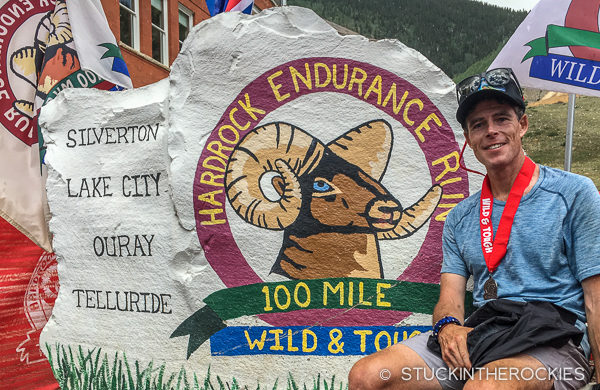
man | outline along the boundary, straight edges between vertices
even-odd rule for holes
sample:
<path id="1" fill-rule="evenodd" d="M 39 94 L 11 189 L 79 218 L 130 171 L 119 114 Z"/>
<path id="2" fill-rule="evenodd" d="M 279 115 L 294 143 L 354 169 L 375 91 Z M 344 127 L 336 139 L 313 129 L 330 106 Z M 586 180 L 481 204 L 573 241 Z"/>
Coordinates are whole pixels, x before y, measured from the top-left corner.
<path id="1" fill-rule="evenodd" d="M 533 163 L 524 153 L 521 141 L 529 126 L 521 89 L 512 70 L 501 68 L 468 78 L 457 85 L 458 108 L 457 119 L 462 125 L 467 142 L 488 172 L 482 190 L 462 202 L 449 213 L 443 232 L 444 256 L 440 287 L 440 297 L 433 314 L 434 331 L 417 336 L 360 360 L 352 369 L 349 376 L 350 390 L 383 388 L 398 389 L 524 389 L 578 389 L 588 382 L 592 373 L 587 360 L 590 350 L 599 357 L 600 331 L 600 196 L 592 181 L 587 178 Z M 535 317 L 542 327 L 559 325 L 584 330 L 587 321 L 587 337 L 566 337 L 563 343 L 541 346 L 529 340 L 548 332 L 541 331 L 532 336 L 522 329 L 516 344 L 533 344 L 523 351 L 496 359 L 473 369 L 467 342 L 468 335 L 484 332 L 487 323 L 476 328 L 465 326 L 464 300 L 467 278 L 473 276 L 473 300 L 476 308 L 513 304 L 528 308 L 543 304 L 561 316 L 572 317 L 570 325 L 557 321 L 547 324 L 543 314 Z M 600 359 L 596 359 L 596 372 L 600 371 Z"/>

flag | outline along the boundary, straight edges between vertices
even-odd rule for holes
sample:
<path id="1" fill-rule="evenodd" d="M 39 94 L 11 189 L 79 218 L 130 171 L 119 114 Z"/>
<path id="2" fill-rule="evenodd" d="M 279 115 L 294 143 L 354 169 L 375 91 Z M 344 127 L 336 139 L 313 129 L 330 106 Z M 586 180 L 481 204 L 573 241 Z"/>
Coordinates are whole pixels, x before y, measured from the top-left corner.
<path id="1" fill-rule="evenodd" d="M 82 68 L 91 70 L 103 79 L 123 88 L 132 88 L 132 84 L 127 67 L 119 49 L 115 38 L 109 28 L 100 0 L 67 0 L 68 14 L 73 35 L 73 39 L 80 62 Z"/>
<path id="2" fill-rule="evenodd" d="M 241 11 L 242 12 L 247 14 L 251 14 L 253 4 L 253 0 L 229 0 L 225 8 L 225 12 Z"/>
<path id="3" fill-rule="evenodd" d="M 246 14 L 251 14 L 253 6 L 254 0 L 206 0 L 206 3 L 209 10 L 211 16 L 224 12 L 240 11 Z"/>
<path id="4" fill-rule="evenodd" d="M 0 266 L 0 389 L 23 390 L 47 390 L 59 388 L 51 370 L 49 363 L 43 354 L 39 345 L 39 337 L 42 329 L 50 317 L 58 291 L 58 279 L 56 258 L 54 254 L 44 251 L 6 221 L 0 218 L 0 251 L 1 255 Z"/>
<path id="5" fill-rule="evenodd" d="M 45 195 L 45 168 L 43 164 L 43 143 L 37 127 L 37 114 L 44 103 L 53 98 L 63 89 L 73 87 L 91 87 L 110 90 L 118 90 L 132 86 L 126 67 L 98 0 L 66 0 L 33 2 L 18 0 L 0 0 L 0 36 L 2 44 L 0 52 L 0 314 L 0 388 L 21 389 L 54 389 L 59 388 L 39 345 L 39 334 L 50 316 L 59 288 L 56 259 L 52 251 L 46 220 L 48 213 Z"/>
<path id="6" fill-rule="evenodd" d="M 490 69 L 501 67 L 512 67 L 522 86 L 548 90 L 594 96 L 600 96 L 600 37 L 599 22 L 600 0 L 540 0 L 517 29 L 491 65 Z"/>
<path id="7" fill-rule="evenodd" d="M 66 87 L 92 87 L 104 89 L 131 88 L 131 81 L 125 64 L 98 0 L 57 1 L 56 6 L 48 5 L 33 7 L 21 2 L 7 0 L 2 7 L 6 15 L 5 22 L 0 19 L 0 35 L 5 31 L 10 37 L 10 45 L 2 53 L 2 86 L 10 86 L 3 90 L 0 138 L 0 215 L 39 246 L 50 252 L 51 246 L 45 218 L 47 213 L 44 190 L 44 177 L 40 173 L 40 163 L 36 115 L 39 108 Z M 73 16 L 69 18 L 68 7 L 73 10 Z M 74 27 L 72 31 L 70 18 Z M 41 152 L 43 159 L 43 146 Z"/>

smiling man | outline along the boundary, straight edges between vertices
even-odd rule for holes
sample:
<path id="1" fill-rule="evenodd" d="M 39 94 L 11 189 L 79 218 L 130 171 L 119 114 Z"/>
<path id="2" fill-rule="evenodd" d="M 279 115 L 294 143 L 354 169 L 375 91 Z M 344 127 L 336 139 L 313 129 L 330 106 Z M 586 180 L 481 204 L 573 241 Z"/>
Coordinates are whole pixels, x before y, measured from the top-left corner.
<path id="1" fill-rule="evenodd" d="M 529 127 L 522 91 L 512 69 L 500 68 L 467 78 L 457 85 L 458 110 L 457 119 L 462 125 L 468 144 L 487 171 L 482 190 L 462 202 L 450 212 L 445 224 L 443 238 L 444 257 L 441 273 L 440 297 L 433 314 L 433 331 L 407 340 L 360 360 L 352 369 L 349 376 L 349 389 L 578 389 L 590 380 L 591 370 L 588 361 L 590 350 L 599 357 L 600 329 L 600 197 L 592 181 L 587 178 L 534 163 L 523 151 L 522 139 Z M 464 303 L 467 280 L 473 278 L 473 302 L 477 310 L 465 321 Z M 600 372 L 600 359 L 596 359 L 596 372 Z"/>

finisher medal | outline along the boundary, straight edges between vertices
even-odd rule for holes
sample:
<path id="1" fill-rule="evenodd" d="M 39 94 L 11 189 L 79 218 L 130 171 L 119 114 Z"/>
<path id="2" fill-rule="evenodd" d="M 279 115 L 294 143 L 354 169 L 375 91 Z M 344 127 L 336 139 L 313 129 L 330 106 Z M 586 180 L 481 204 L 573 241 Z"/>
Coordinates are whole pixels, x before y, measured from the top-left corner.
<path id="1" fill-rule="evenodd" d="M 492 299 L 497 299 L 497 284 L 494 280 L 491 275 L 490 275 L 489 279 L 484 283 L 484 294 L 483 296 L 485 300 Z"/>
<path id="2" fill-rule="evenodd" d="M 497 234 L 494 238 L 492 222 L 493 195 L 487 174 L 484 179 L 480 199 L 480 224 L 481 244 L 486 265 L 490 274 L 489 278 L 484 284 L 484 299 L 498 299 L 498 287 L 491 275 L 498 267 L 507 252 L 507 247 L 513 222 L 520 202 L 525 190 L 530 182 L 536 167 L 535 163 L 526 156 L 525 160 L 513 184 L 499 222 Z"/>

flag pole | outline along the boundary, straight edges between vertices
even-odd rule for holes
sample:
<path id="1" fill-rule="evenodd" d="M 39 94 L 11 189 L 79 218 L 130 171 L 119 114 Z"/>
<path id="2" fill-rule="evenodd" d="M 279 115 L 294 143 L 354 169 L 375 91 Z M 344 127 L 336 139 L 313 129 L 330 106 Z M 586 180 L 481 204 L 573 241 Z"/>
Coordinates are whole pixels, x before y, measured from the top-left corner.
<path id="1" fill-rule="evenodd" d="M 569 93 L 568 105 L 567 126 L 566 132 L 565 153 L 565 162 L 564 166 L 566 171 L 571 171 L 572 151 L 573 130 L 574 126 L 575 95 L 574 93 Z"/>

